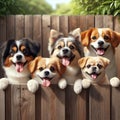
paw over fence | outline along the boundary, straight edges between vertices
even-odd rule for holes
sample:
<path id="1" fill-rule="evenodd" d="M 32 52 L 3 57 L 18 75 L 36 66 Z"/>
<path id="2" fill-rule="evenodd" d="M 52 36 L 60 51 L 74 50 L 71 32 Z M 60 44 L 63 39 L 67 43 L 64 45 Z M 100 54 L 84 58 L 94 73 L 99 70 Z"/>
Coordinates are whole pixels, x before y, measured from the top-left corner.
<path id="1" fill-rule="evenodd" d="M 81 94 L 77 95 L 73 92 L 73 86 L 69 86 L 64 90 L 60 90 L 57 85 L 52 85 L 47 88 L 40 86 L 39 90 L 34 94 L 30 93 L 27 89 L 26 85 L 9 85 L 7 89 L 3 91 L 0 91 L 0 120 L 120 120 L 120 87 L 116 88 L 113 88 L 109 86 L 91 86 L 88 90 L 83 90 Z M 49 32 L 51 28 L 58 30 L 66 34 L 70 31 L 78 27 L 83 31 L 91 27 L 108 27 L 116 31 L 120 32 L 120 21 L 119 17 L 109 16 L 103 16 L 99 15 L 95 16 L 94 15 L 82 16 L 56 16 L 42 15 L 44 16 L 38 15 L 12 15 L 8 16 L 0 16 L 0 45 L 5 41 L 13 38 L 18 39 L 24 37 L 28 37 L 41 43 L 41 50 L 40 54 L 45 57 L 49 56 L 47 48 L 48 42 Z M 120 69 L 119 65 L 120 57 L 120 44 L 116 50 L 116 60 L 118 72 L 118 76 L 120 79 Z M 3 77 L 4 73 L 0 65 L 0 77 Z M 1 58 L 1 53 L 0 56 Z"/>

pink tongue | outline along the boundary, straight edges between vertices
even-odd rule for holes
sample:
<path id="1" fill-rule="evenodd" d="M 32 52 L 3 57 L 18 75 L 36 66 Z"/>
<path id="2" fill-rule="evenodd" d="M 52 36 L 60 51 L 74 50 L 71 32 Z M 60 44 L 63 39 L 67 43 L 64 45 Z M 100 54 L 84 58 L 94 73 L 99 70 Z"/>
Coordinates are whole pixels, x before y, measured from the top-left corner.
<path id="1" fill-rule="evenodd" d="M 98 78 L 97 77 L 97 75 L 93 74 L 90 76 L 94 79 Z"/>
<path id="2" fill-rule="evenodd" d="M 49 80 L 45 79 L 43 79 L 42 85 L 46 87 L 47 87 L 51 84 Z"/>
<path id="3" fill-rule="evenodd" d="M 70 60 L 69 62 L 68 58 L 64 58 L 62 59 L 62 63 L 64 66 L 68 66 L 70 64 Z"/>
<path id="4" fill-rule="evenodd" d="M 16 71 L 18 72 L 22 72 L 24 67 L 23 63 L 22 63 L 17 64 L 16 62 Z"/>
<path id="5" fill-rule="evenodd" d="M 98 55 L 102 55 L 106 52 L 104 50 L 100 49 L 98 49 L 97 52 Z"/>

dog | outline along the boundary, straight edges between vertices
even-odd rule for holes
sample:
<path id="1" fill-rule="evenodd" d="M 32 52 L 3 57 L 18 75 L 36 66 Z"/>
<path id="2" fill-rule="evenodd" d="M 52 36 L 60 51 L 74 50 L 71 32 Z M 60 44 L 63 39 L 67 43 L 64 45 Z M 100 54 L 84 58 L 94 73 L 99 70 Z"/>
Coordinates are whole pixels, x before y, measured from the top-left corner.
<path id="1" fill-rule="evenodd" d="M 49 85 L 52 84 L 57 84 L 59 79 L 60 79 L 63 73 L 65 72 L 66 68 L 60 61 L 57 57 L 49 58 L 44 58 L 40 56 L 37 57 L 32 61 L 29 63 L 28 67 L 32 75 L 32 79 L 27 82 L 27 86 L 29 91 L 33 93 L 35 93 L 38 89 L 40 84 L 45 87 L 51 86 Z"/>
<path id="2" fill-rule="evenodd" d="M 78 60 L 78 63 L 81 69 L 84 79 L 82 81 L 83 88 L 87 88 L 92 84 L 106 85 L 110 85 L 110 83 L 112 87 L 112 85 L 108 79 L 108 78 L 106 74 L 105 70 L 109 64 L 110 62 L 110 60 L 104 57 L 99 56 L 95 57 L 87 56 L 88 57 L 84 57 Z"/>
<path id="3" fill-rule="evenodd" d="M 36 57 L 40 50 L 40 44 L 36 43 L 38 42 L 34 42 L 31 40 L 26 38 L 22 38 L 24 39 L 16 40 L 15 39 L 9 40 L 3 44 L 2 49 L 3 49 L 2 58 L 2 65 L 6 75 L 6 78 L 1 78 L 0 81 L 0 89 L 5 89 L 8 85 L 9 84 L 22 84 L 27 83 L 27 82 L 30 78 L 30 73 L 28 69 L 28 63 Z"/>
<path id="4" fill-rule="evenodd" d="M 117 75 L 117 73 L 115 59 L 115 48 L 119 45 L 120 41 L 120 33 L 116 32 L 109 28 L 91 28 L 85 31 L 81 32 L 81 40 L 83 47 L 84 45 L 84 50 L 85 56 L 102 56 L 109 59 L 110 61 L 110 63 L 106 70 L 107 76 L 108 74 L 108 80 L 109 78 L 112 85 L 113 83 L 113 86 L 118 87 L 120 83 L 120 80 L 116 77 Z"/>
<path id="5" fill-rule="evenodd" d="M 67 84 L 72 85 L 74 85 L 74 91 L 77 95 L 78 94 L 82 91 L 82 86 L 81 81 L 82 77 L 80 67 L 78 65 L 78 59 L 79 59 L 84 56 L 83 48 L 80 42 L 80 37 L 81 39 L 80 32 L 80 28 L 76 28 L 76 29 L 70 32 L 66 38 L 64 35 L 64 34 L 57 31 L 53 29 L 51 29 L 49 39 L 48 46 L 48 50 L 51 58 L 52 57 L 58 57 L 63 65 L 67 67 L 65 73 L 63 75 L 64 79 L 60 80 L 58 84 L 61 89 L 62 89 L 66 88 Z"/>

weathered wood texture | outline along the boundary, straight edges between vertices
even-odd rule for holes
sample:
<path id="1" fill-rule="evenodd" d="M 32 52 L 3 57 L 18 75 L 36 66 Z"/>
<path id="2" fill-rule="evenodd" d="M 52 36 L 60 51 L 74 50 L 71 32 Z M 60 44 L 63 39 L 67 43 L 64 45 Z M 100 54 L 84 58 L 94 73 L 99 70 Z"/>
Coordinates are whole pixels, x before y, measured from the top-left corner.
<path id="1" fill-rule="evenodd" d="M 39 90 L 34 95 L 28 91 L 26 86 L 14 85 L 10 85 L 6 90 L 0 92 L 0 120 L 120 120 L 120 88 L 112 88 L 109 86 L 93 86 L 87 90 L 83 90 L 80 95 L 76 95 L 73 91 L 73 86 L 69 86 L 64 90 L 60 90 L 57 85 L 52 85 L 51 87 L 45 88 L 40 86 Z M 107 16 L 96 15 L 96 16 L 92 15 L 84 16 L 64 16 L 34 15 L 35 16 L 29 15 L 17 15 L 15 16 L 12 15 L 0 17 L 0 46 L 6 41 L 13 38 L 17 39 L 21 39 L 23 37 L 27 37 L 33 40 L 40 42 L 41 46 L 41 50 L 40 54 L 45 57 L 48 57 L 49 55 L 47 48 L 48 44 L 48 40 L 50 29 L 54 29 L 58 30 L 66 35 L 72 30 L 80 26 L 82 32 L 83 31 L 92 27 L 108 27 L 120 32 L 120 22 L 119 17 Z M 120 77 L 120 69 L 119 65 L 120 57 L 120 46 L 118 46 L 116 50 L 116 59 L 118 74 L 119 79 Z M 4 73 L 0 65 L 0 77 L 3 77 Z M 2 54 L 2 48 L 0 47 L 1 52 Z M 1 58 L 1 53 L 0 56 Z"/>

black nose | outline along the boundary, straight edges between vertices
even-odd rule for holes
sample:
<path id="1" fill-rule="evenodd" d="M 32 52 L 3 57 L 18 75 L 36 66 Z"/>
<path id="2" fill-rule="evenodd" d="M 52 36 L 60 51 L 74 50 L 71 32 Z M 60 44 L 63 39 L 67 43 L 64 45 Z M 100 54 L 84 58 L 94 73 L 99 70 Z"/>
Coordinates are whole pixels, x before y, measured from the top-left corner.
<path id="1" fill-rule="evenodd" d="M 63 49 L 63 53 L 65 54 L 68 53 L 69 50 L 67 49 Z"/>
<path id="2" fill-rule="evenodd" d="M 47 76 L 49 75 L 49 71 L 45 71 L 44 73 L 46 77 Z"/>
<path id="3" fill-rule="evenodd" d="M 18 55 L 16 56 L 17 60 L 21 60 L 22 59 L 22 55 Z"/>
<path id="4" fill-rule="evenodd" d="M 92 67 L 92 71 L 95 72 L 96 72 L 97 67 L 96 69 L 96 67 Z"/>
<path id="5" fill-rule="evenodd" d="M 98 44 L 100 46 L 101 46 L 105 43 L 103 41 L 99 41 Z"/>

